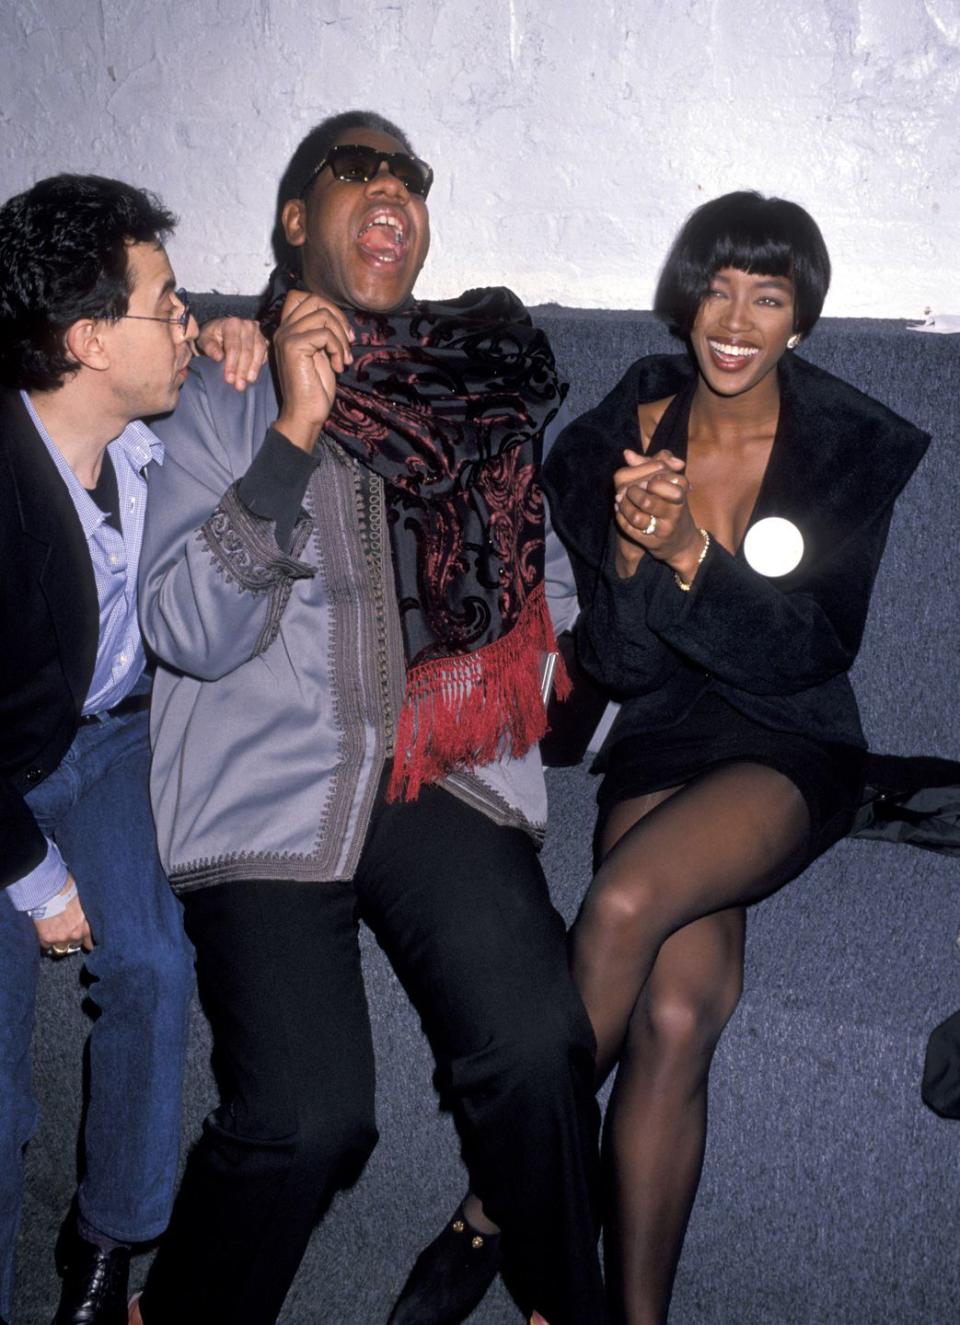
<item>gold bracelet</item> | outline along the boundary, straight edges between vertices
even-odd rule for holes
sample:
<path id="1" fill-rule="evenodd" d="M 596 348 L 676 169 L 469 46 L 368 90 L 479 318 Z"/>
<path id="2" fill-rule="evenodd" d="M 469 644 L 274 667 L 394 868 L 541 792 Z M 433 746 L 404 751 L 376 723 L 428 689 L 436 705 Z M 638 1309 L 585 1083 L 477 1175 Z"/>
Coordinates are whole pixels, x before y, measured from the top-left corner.
<path id="1" fill-rule="evenodd" d="M 703 545 L 696 563 L 697 569 L 702 564 L 707 554 L 711 541 L 709 532 L 703 528 L 699 528 L 699 532 L 703 540 Z M 692 581 L 688 582 L 684 580 L 677 571 L 674 571 L 674 579 L 679 589 L 688 593 L 692 586 Z"/>

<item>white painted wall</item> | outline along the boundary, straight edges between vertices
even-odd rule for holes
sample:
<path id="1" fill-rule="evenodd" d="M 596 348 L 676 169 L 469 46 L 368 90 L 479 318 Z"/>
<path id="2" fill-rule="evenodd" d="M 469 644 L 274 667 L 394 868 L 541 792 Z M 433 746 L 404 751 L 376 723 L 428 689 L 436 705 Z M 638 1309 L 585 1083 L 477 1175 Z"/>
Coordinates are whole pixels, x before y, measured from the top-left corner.
<path id="1" fill-rule="evenodd" d="M 171 250 L 180 279 L 191 288 L 250 293 L 260 287 L 270 265 L 269 242 L 277 177 L 300 137 L 323 115 L 358 105 L 376 108 L 402 124 L 438 173 L 431 200 L 435 242 L 418 290 L 428 296 L 488 282 L 508 282 L 529 302 L 555 301 L 572 306 L 648 307 L 660 262 L 681 220 L 696 203 L 736 187 L 754 187 L 801 201 L 821 223 L 834 261 L 835 281 L 826 312 L 836 315 L 920 316 L 925 308 L 960 313 L 960 0 L 375 0 L 0 0 L 0 192 L 4 197 L 61 168 L 118 175 L 155 189 L 183 220 Z"/>

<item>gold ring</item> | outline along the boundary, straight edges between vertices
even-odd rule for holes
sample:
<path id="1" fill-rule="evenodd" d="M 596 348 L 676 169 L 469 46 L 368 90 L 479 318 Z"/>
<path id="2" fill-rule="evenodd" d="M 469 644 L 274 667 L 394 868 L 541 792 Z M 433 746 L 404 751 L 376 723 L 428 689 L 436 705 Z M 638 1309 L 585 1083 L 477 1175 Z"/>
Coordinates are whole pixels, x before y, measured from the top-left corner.
<path id="1" fill-rule="evenodd" d="M 82 945 L 79 941 L 70 941 L 66 943 L 49 945 L 45 951 L 45 955 L 52 958 L 57 959 L 76 954 L 81 951 Z"/>

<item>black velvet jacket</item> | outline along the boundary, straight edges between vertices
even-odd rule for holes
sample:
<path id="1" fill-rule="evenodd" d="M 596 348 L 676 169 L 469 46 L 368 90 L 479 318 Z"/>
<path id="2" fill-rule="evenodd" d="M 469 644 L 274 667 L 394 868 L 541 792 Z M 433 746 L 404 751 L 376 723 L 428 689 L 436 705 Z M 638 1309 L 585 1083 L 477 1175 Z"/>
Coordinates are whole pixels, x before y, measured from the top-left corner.
<path id="1" fill-rule="evenodd" d="M 751 569 L 739 548 L 734 556 L 713 541 L 690 592 L 679 591 L 670 568 L 646 555 L 632 579 L 620 580 L 613 566 L 612 477 L 625 447 L 638 445 L 637 405 L 675 395 L 691 384 L 696 370 L 687 356 L 651 356 L 636 362 L 602 402 L 563 431 L 546 461 L 545 479 L 554 525 L 571 554 L 581 606 L 578 641 L 583 666 L 624 702 L 606 748 L 626 734 L 662 729 L 680 720 L 709 685 L 740 711 L 771 728 L 862 747 L 865 743 L 856 703 L 847 675 L 858 650 L 895 499 L 925 452 L 929 436 L 838 378 L 789 353 L 780 361 L 781 411 L 775 440 L 750 523 L 780 515 L 799 527 L 805 544 L 801 561 L 791 573 L 773 580 Z"/>
<path id="2" fill-rule="evenodd" d="M 74 738 L 95 666 L 99 626 L 99 611 L 93 567 L 82 529 L 68 491 L 16 391 L 0 392 L 0 703 L 0 887 L 14 882 L 40 863 L 46 851 L 45 839 L 22 795 L 56 768 Z"/>

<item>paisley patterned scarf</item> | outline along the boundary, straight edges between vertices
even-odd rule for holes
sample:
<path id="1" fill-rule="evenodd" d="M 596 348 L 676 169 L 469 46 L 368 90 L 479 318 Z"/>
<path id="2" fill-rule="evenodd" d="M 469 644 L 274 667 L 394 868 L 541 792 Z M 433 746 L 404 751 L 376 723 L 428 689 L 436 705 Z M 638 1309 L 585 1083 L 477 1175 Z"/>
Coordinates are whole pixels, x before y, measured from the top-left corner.
<path id="1" fill-rule="evenodd" d="M 391 549 L 407 666 L 405 698 L 398 723 L 389 799 L 415 799 L 422 783 L 440 781 L 448 772 L 481 767 L 507 752 L 520 757 L 543 736 L 546 724 L 539 680 L 544 654 L 557 648 L 544 593 L 544 502 L 538 475 L 543 432 L 565 395 L 546 336 L 534 327 L 522 304 L 508 289 L 474 289 L 449 302 L 416 302 L 388 315 L 345 310 L 357 334 L 352 363 L 341 375 L 325 435 L 384 480 Z M 278 311 L 290 283 L 273 277 L 271 308 Z M 554 682 L 560 698 L 569 688 L 564 674 Z"/>

